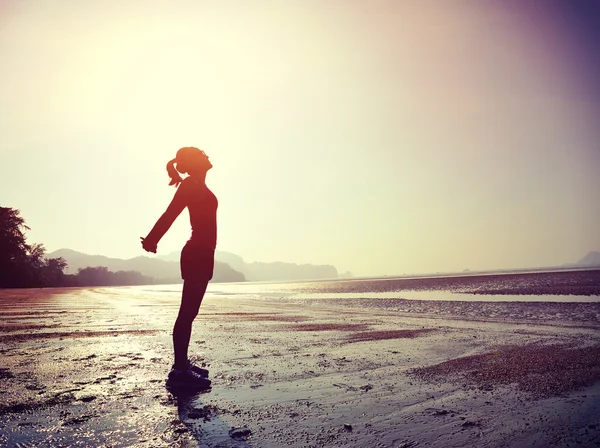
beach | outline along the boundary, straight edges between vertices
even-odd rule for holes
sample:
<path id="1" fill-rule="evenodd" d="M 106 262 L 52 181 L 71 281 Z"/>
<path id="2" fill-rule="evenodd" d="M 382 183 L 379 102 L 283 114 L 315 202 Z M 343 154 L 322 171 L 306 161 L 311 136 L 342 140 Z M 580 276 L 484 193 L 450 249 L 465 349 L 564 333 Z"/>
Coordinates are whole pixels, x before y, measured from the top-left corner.
<path id="1" fill-rule="evenodd" d="M 213 447 L 497 447 L 600 446 L 600 271 L 564 273 L 422 279 L 319 282 L 280 284 L 211 284 L 194 325 L 190 348 L 191 358 L 210 369 L 212 389 L 196 395 L 174 396 L 164 388 L 172 361 L 171 329 L 179 306 L 180 285 L 129 287 L 0 290 L 0 393 L 0 446 Z M 573 299 L 552 300 L 553 292 Z M 538 300 L 526 300 L 526 295 L 536 295 Z M 452 293 L 463 294 L 453 301 Z"/>

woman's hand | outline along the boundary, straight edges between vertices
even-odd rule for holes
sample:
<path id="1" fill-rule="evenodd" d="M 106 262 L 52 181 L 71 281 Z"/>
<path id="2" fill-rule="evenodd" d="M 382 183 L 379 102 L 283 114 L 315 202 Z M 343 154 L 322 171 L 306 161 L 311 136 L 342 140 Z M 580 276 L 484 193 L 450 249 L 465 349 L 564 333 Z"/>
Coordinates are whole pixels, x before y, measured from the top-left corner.
<path id="1" fill-rule="evenodd" d="M 151 242 L 147 240 L 143 237 L 140 237 L 142 246 L 144 250 L 148 252 L 155 253 L 157 252 L 157 243 Z"/>

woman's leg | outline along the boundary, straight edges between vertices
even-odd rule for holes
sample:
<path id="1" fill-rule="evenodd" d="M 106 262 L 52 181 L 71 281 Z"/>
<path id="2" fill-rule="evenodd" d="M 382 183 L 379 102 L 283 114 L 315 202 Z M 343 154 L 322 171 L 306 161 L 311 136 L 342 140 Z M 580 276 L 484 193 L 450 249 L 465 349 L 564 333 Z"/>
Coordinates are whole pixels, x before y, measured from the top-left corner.
<path id="1" fill-rule="evenodd" d="M 173 340 L 175 360 L 175 369 L 183 370 L 187 368 L 188 350 L 192 328 L 192 324 L 199 311 L 200 306 L 207 287 L 208 282 L 203 280 L 184 280 L 182 296 L 182 300 L 178 316 L 173 329 Z"/>

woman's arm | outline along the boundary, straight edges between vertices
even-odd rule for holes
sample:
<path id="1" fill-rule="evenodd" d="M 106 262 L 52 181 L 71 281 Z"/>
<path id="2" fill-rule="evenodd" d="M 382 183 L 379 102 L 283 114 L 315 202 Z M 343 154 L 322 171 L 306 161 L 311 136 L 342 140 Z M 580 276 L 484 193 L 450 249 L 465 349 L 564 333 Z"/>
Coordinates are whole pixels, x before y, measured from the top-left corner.
<path id="1" fill-rule="evenodd" d="M 143 248 L 147 251 L 156 253 L 157 245 L 160 240 L 168 230 L 179 215 L 187 205 L 185 198 L 184 187 L 183 183 L 177 190 L 172 200 L 167 209 L 158 220 L 146 238 L 141 237 Z"/>

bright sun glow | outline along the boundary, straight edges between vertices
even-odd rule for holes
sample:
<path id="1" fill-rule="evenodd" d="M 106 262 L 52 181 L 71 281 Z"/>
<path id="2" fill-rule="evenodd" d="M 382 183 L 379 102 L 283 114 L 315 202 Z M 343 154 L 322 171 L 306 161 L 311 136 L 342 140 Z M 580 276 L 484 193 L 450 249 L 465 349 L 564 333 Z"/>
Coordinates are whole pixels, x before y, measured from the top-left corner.
<path id="1" fill-rule="evenodd" d="M 142 255 L 137 237 L 145 235 L 172 198 L 164 165 L 180 146 L 204 148 L 214 165 L 206 181 L 219 198 L 219 249 L 235 252 L 248 260 L 331 264 L 356 276 L 562 264 L 599 249 L 600 188 L 597 122 L 599 98 L 591 96 L 589 75 L 572 28 L 552 6 L 535 13 L 517 9 L 518 2 L 460 2 L 371 2 L 214 2 L 30 1 L 2 5 L 0 24 L 0 99 L 7 112 L 1 121 L 0 186 L 3 206 L 19 208 L 33 230 L 30 239 L 43 242 L 49 250 L 67 247 L 85 252 L 124 257 Z M 182 215 L 158 247 L 164 253 L 180 248 L 189 236 L 189 221 Z"/>

